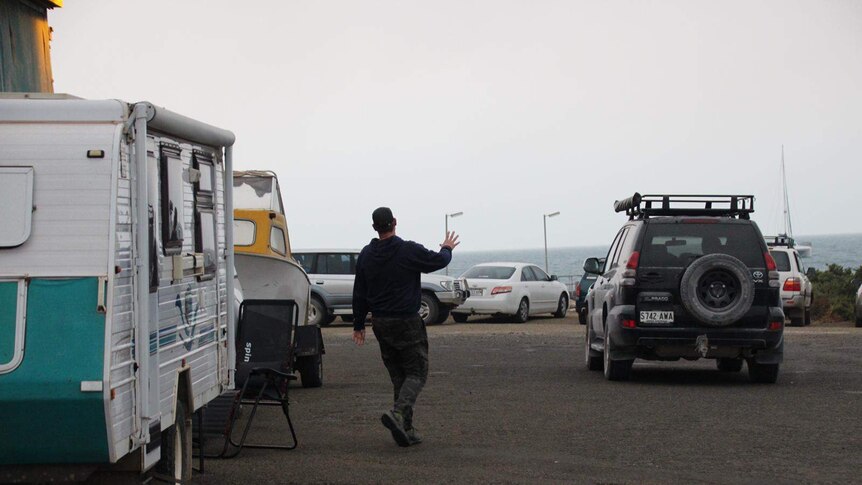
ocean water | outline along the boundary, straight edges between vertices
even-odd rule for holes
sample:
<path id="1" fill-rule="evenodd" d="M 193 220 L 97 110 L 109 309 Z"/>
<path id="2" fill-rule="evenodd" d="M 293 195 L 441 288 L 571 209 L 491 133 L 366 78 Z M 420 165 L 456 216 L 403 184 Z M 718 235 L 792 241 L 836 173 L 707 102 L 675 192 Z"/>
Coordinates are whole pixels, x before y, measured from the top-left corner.
<path id="1" fill-rule="evenodd" d="M 795 238 L 800 242 L 810 242 L 813 248 L 812 255 L 802 260 L 804 265 L 821 269 L 832 263 L 847 267 L 857 268 L 862 265 L 862 234 L 804 236 Z M 522 262 L 535 264 L 541 268 L 545 268 L 544 248 L 531 249 L 462 252 L 456 249 L 448 269 L 449 276 L 457 276 L 476 264 L 490 262 Z M 558 275 L 564 283 L 570 283 L 570 277 L 578 276 L 583 273 L 582 266 L 584 260 L 589 257 L 604 257 L 608 250 L 608 246 L 548 248 L 549 273 Z"/>

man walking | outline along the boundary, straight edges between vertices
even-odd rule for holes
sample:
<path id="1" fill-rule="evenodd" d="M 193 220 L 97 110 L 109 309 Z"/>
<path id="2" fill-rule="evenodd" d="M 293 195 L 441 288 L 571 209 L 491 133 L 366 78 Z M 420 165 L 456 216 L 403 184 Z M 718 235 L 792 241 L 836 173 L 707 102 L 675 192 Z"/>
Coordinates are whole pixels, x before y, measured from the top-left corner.
<path id="1" fill-rule="evenodd" d="M 357 260 L 353 299 L 354 330 L 353 339 L 357 345 L 363 345 L 365 340 L 365 322 L 368 312 L 372 313 L 372 329 L 379 343 L 383 362 L 389 373 L 394 389 L 394 407 L 381 417 L 382 422 L 390 431 L 397 444 L 404 447 L 420 443 L 422 439 L 413 426 L 413 407 L 428 377 L 428 344 L 425 326 L 418 313 L 421 299 L 420 275 L 445 268 L 451 260 L 453 249 L 459 244 L 457 236 L 452 232 L 447 234 L 439 252 L 431 251 L 412 241 L 405 241 L 395 235 L 397 222 L 389 208 L 381 207 L 372 212 L 373 228 L 379 234 L 361 252 Z"/>

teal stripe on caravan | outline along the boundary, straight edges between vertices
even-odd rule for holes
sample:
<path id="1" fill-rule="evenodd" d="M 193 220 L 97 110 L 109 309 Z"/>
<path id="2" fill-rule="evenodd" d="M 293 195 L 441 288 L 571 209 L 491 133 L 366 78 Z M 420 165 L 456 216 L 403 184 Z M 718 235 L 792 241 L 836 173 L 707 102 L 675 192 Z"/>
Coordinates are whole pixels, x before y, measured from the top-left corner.
<path id="1" fill-rule="evenodd" d="M 96 277 L 58 280 L 33 279 L 28 288 L 25 351 L 22 364 L 9 374 L 0 375 L 0 464 L 101 463 L 109 461 L 103 394 L 99 392 L 80 392 L 81 381 L 102 381 L 103 375 L 105 316 L 97 312 L 97 279 Z M 3 305 L 0 310 L 4 318 L 9 309 Z"/>
<path id="2" fill-rule="evenodd" d="M 5 364 L 11 361 L 14 353 L 14 345 L 17 307 L 18 281 L 13 282 L 0 282 L 0 364 Z"/>

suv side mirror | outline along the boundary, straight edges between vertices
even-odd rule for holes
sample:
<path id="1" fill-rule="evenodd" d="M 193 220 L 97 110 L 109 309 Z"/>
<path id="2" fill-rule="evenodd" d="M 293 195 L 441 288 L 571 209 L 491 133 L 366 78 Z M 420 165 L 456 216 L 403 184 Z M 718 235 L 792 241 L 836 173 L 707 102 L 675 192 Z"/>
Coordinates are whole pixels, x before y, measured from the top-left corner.
<path id="1" fill-rule="evenodd" d="M 584 264 L 583 269 L 586 273 L 597 274 L 601 274 L 601 265 L 598 258 L 590 257 L 585 260 Z"/>
<path id="2" fill-rule="evenodd" d="M 856 287 L 860 286 L 861 283 L 862 285 L 862 280 L 858 279 L 859 278 L 855 278 L 851 280 L 851 286 Z"/>
<path id="3" fill-rule="evenodd" d="M 811 267 L 809 267 L 806 271 L 806 276 L 810 279 L 816 276 L 816 272 L 815 268 Z"/>
<path id="4" fill-rule="evenodd" d="M 558 276 L 556 275 L 550 275 L 550 281 L 558 281 Z"/>

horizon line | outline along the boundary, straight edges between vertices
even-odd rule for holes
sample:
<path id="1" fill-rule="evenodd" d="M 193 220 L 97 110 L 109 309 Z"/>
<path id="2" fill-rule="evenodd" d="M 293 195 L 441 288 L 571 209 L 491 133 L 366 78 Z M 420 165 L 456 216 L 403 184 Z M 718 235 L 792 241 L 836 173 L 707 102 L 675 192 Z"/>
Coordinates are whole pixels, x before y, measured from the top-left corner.
<path id="1" fill-rule="evenodd" d="M 540 246 L 536 247 L 503 248 L 491 249 L 474 249 L 457 251 L 452 254 L 463 253 L 486 252 L 518 251 L 533 250 L 544 251 L 544 247 Z M 800 236 L 794 236 L 794 240 L 798 242 L 803 242 L 801 238 L 818 237 L 841 236 L 858 236 L 862 237 L 862 232 L 854 232 L 852 233 L 812 234 Z M 606 247 L 609 245 L 599 244 L 588 244 L 584 245 L 558 246 L 549 246 L 548 250 L 587 248 Z"/>

